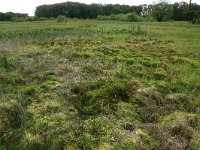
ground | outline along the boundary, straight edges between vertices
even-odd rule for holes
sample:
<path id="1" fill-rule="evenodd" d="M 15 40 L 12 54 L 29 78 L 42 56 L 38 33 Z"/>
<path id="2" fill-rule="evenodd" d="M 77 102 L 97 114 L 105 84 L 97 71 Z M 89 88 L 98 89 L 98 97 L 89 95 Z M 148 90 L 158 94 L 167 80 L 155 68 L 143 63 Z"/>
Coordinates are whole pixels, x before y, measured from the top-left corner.
<path id="1" fill-rule="evenodd" d="M 62 23 L 58 23 L 54 21 L 14 23 L 10 22 L 0 23 L 0 141 L 0 150 L 35 149 L 43 150 L 50 149 L 76 149 L 87 150 L 91 149 L 104 150 L 116 149 L 145 150 L 157 149 L 162 150 L 191 149 L 196 150 L 200 149 L 200 47 L 200 25 L 195 25 L 184 22 L 167 22 L 163 23 L 153 22 L 130 23 L 124 22 L 85 20 L 72 20 Z"/>

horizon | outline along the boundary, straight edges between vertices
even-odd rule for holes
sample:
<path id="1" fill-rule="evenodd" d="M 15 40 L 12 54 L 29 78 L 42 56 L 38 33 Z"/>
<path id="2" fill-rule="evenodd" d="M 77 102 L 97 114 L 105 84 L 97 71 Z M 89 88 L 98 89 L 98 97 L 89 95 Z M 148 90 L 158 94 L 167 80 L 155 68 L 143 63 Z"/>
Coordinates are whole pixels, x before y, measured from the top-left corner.
<path id="1" fill-rule="evenodd" d="M 0 12 L 6 13 L 5 12 L 23 13 L 27 14 L 30 16 L 34 16 L 36 7 L 42 5 L 44 5 L 67 2 L 68 1 L 62 0 L 45 0 L 45 3 L 43 0 L 42 2 L 38 0 L 21 0 L 20 2 L 8 0 L 5 2 L 1 3 L 0 8 Z M 149 0 L 137 1 L 131 0 L 133 1 L 127 0 L 122 1 L 118 0 L 111 0 L 108 2 L 105 0 L 95 0 L 97 1 L 91 0 L 71 0 L 68 2 L 76 2 L 88 4 L 96 3 L 101 4 L 112 4 L 129 5 L 136 5 L 134 6 L 145 4 L 152 4 L 157 3 L 160 1 L 158 0 Z M 189 3 L 189 0 L 188 2 L 183 0 L 168 0 L 169 3 L 181 2 L 183 1 Z M 198 0 L 192 0 L 192 3 L 195 3 L 200 4 L 200 1 Z M 10 5 L 11 4 L 13 5 Z M 25 6 L 27 7 L 24 7 Z"/>

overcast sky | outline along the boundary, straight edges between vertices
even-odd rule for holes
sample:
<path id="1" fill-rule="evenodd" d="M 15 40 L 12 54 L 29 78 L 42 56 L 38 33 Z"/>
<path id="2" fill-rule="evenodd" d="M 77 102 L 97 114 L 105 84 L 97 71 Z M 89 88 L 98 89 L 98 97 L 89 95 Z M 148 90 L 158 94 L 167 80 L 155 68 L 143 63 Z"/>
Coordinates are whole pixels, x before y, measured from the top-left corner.
<path id="1" fill-rule="evenodd" d="M 7 12 L 9 11 L 23 13 L 27 13 L 30 15 L 34 15 L 35 8 L 40 5 L 45 4 L 51 4 L 56 3 L 65 2 L 68 0 L 0 0 L 0 12 Z M 93 3 L 110 4 L 123 4 L 134 5 L 147 4 L 151 4 L 155 2 L 157 2 L 160 0 L 69 0 L 71 1 L 84 3 L 89 4 Z M 167 0 L 171 3 L 184 1 L 182 0 Z M 193 0 L 191 1 L 200 4 L 200 0 Z M 187 2 L 189 2 L 189 0 L 184 0 Z"/>

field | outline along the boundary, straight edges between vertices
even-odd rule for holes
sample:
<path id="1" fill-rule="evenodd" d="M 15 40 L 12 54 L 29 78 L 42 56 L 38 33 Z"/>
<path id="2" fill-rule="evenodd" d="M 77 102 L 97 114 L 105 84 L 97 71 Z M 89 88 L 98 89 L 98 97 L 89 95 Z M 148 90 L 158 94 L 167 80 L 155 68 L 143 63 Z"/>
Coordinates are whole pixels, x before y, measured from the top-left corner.
<path id="1" fill-rule="evenodd" d="M 182 150 L 189 149 L 196 150 L 200 149 L 200 25 L 195 25 L 184 22 L 142 22 L 135 23 L 108 21 L 82 20 L 71 20 L 67 22 L 58 23 L 54 21 L 32 22 L 23 22 L 19 23 L 9 22 L 0 23 L 0 150 L 60 150 L 75 149 L 88 150 L 92 149 L 103 150 L 138 150 L 142 149 L 147 150 Z"/>

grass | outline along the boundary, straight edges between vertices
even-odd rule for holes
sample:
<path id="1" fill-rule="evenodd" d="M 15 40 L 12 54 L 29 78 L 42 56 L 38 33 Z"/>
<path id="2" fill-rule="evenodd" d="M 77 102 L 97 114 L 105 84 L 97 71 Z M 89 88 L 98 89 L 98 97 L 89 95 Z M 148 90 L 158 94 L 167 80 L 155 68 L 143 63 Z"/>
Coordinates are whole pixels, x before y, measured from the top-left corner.
<path id="1" fill-rule="evenodd" d="M 135 23 L 111 21 L 79 20 L 70 20 L 66 22 L 47 21 L 39 22 L 0 22 L 0 135 L 0 149 L 53 149 L 130 149 L 199 149 L 200 133 L 200 77 L 200 50 L 200 26 L 182 22 L 167 22 L 163 23 L 153 22 L 139 22 Z"/>

